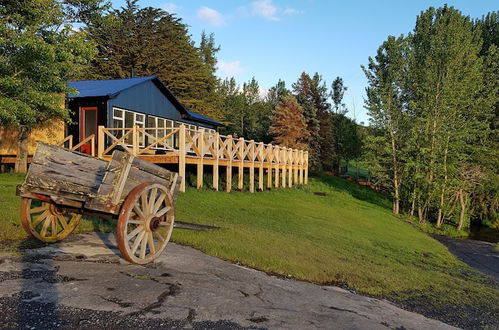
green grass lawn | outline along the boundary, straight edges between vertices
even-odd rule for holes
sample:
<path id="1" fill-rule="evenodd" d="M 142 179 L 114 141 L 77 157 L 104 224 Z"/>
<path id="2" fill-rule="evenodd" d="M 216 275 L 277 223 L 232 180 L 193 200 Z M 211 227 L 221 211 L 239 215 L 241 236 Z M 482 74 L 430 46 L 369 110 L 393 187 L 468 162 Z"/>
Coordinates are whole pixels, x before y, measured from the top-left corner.
<path id="1" fill-rule="evenodd" d="M 390 200 L 379 193 L 335 177 L 321 175 L 310 179 L 310 185 L 255 193 L 239 192 L 227 193 L 189 189 L 177 199 L 176 220 L 220 227 L 216 230 L 197 231 L 176 228 L 172 237 L 175 242 L 192 246 L 209 254 L 271 273 L 322 284 L 335 284 L 344 286 L 364 294 L 384 297 L 417 310 L 452 311 L 457 319 L 466 319 L 478 311 L 484 315 L 484 321 L 499 314 L 499 291 L 484 277 L 458 260 L 448 252 L 447 248 L 410 224 L 390 214 Z M 23 239 L 25 235 L 18 223 L 19 199 L 14 195 L 15 185 L 22 180 L 22 176 L 0 174 L 0 240 Z M 109 225 L 98 227 L 94 218 L 83 222 L 78 230 L 110 229 Z M 318 191 L 326 196 L 315 195 Z"/>

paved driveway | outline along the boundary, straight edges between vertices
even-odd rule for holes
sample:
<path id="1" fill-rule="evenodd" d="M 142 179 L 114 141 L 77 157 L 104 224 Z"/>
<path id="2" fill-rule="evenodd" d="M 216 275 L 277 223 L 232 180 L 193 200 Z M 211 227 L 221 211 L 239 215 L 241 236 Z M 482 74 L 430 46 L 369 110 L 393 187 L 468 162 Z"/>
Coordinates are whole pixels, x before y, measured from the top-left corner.
<path id="1" fill-rule="evenodd" d="M 202 329 L 211 328 L 224 329 L 247 328 L 296 329 L 388 329 L 451 329 L 448 325 L 412 312 L 402 310 L 385 301 L 361 296 L 336 287 L 318 285 L 275 277 L 206 255 L 194 249 L 170 243 L 161 258 L 155 263 L 146 267 L 126 264 L 119 258 L 113 234 L 85 234 L 73 236 L 62 243 L 26 251 L 21 258 L 0 258 L 0 324 L 8 328 L 26 327 L 47 328 L 95 328 L 99 327 L 118 328 L 157 327 Z"/>

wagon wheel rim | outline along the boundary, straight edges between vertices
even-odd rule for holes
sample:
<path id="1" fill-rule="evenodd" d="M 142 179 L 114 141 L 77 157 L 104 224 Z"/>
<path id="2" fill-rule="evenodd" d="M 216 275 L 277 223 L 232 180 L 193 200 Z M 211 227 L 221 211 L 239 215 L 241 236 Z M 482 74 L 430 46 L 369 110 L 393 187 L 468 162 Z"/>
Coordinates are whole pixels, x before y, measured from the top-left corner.
<path id="1" fill-rule="evenodd" d="M 174 219 L 174 209 L 171 196 L 168 190 L 162 184 L 145 183 L 136 187 L 128 196 L 123 204 L 118 223 L 117 234 L 118 245 L 124 258 L 133 263 L 140 264 L 145 264 L 151 262 L 159 256 L 165 248 L 170 238 L 173 229 Z"/>
<path id="2" fill-rule="evenodd" d="M 81 218 L 81 214 L 65 212 L 53 204 L 27 198 L 23 198 L 21 202 L 21 222 L 23 227 L 28 234 L 43 242 L 56 242 L 61 240 L 71 234 L 78 224 Z"/>

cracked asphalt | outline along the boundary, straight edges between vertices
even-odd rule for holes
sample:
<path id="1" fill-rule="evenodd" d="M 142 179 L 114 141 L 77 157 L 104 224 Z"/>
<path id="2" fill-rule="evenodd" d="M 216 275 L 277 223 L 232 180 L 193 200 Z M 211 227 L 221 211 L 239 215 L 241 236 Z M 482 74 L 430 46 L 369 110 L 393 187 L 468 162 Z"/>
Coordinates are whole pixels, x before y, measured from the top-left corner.
<path id="1" fill-rule="evenodd" d="M 386 301 L 363 296 L 332 286 L 323 286 L 272 276 L 209 256 L 192 248 L 170 243 L 161 257 L 153 264 L 146 266 L 131 265 L 121 260 L 112 234 L 92 233 L 72 236 L 64 242 L 24 251 L 22 257 L 0 257 L 0 327 L 30 329 L 123 328 L 224 329 L 264 328 L 275 329 L 388 329 L 451 329 L 451 326 L 399 308 Z"/>

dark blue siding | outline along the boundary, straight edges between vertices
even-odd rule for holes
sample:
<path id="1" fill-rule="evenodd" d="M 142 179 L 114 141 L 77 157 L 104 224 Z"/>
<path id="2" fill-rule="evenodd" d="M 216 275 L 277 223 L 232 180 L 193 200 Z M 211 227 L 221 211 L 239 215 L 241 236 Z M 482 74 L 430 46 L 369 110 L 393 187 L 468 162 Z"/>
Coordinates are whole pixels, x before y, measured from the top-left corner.
<path id="1" fill-rule="evenodd" d="M 120 92 L 118 96 L 108 101 L 108 124 L 110 128 L 112 124 L 112 108 L 115 107 L 158 116 L 175 120 L 181 120 L 181 115 L 177 109 L 174 106 L 156 86 L 152 81 L 147 81 Z"/>

